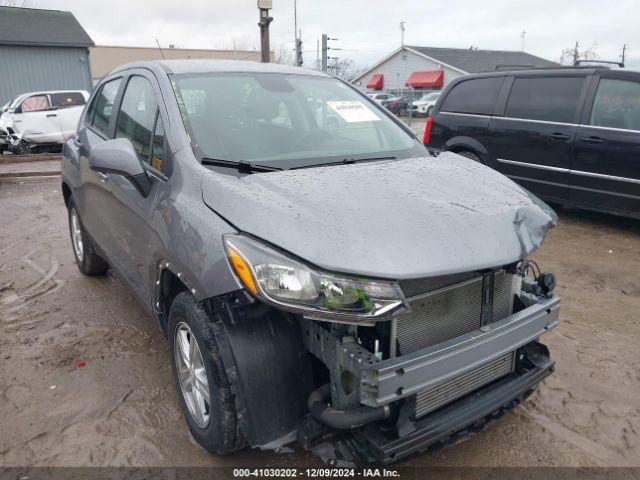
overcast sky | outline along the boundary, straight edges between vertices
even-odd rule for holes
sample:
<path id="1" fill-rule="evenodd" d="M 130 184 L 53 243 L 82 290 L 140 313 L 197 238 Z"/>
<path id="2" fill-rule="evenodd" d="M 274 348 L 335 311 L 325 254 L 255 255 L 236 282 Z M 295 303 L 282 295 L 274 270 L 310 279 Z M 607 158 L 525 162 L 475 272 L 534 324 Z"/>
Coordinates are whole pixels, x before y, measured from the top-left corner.
<path id="1" fill-rule="evenodd" d="M 298 0 L 298 26 L 302 31 L 306 65 L 310 67 L 316 58 L 316 41 L 324 31 L 338 40 L 332 45 L 344 49 L 330 55 L 353 59 L 360 65 L 369 65 L 400 46 L 400 20 L 406 21 L 405 44 L 410 45 L 467 48 L 472 45 L 484 49 L 520 50 L 522 46 L 521 31 L 525 31 L 525 50 L 550 60 L 559 61 L 562 50 L 579 42 L 582 47 L 594 47 L 599 59 L 618 60 L 624 43 L 629 44 L 628 63 L 640 67 L 640 0 L 404 0 L 383 1 L 347 0 Z M 186 48 L 219 48 L 229 46 L 234 39 L 241 39 L 252 47 L 259 45 L 256 0 L 28 0 L 31 7 L 69 10 L 75 15 L 97 44 L 116 45 L 154 46 L 157 37 L 163 47 L 173 44 Z M 273 0 L 271 35 L 272 48 L 282 45 L 294 49 L 293 0 Z"/>

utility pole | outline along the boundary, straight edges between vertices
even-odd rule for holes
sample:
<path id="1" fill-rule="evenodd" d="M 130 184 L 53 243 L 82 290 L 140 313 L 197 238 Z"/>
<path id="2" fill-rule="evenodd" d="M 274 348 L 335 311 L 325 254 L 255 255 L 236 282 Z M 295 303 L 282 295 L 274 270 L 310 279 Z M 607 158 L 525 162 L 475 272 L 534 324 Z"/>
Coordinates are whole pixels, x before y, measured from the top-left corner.
<path id="1" fill-rule="evenodd" d="M 522 51 L 524 51 L 525 47 L 525 39 L 526 31 L 523 29 L 522 33 L 521 31 L 522 47 Z"/>
<path id="2" fill-rule="evenodd" d="M 328 50 L 342 50 L 339 48 L 332 48 L 328 46 L 328 41 L 337 41 L 337 38 L 331 38 L 326 34 L 322 34 L 322 71 L 325 72 L 327 71 L 328 63 L 329 58 L 337 60 L 337 57 L 328 57 Z"/>
<path id="3" fill-rule="evenodd" d="M 273 18 L 269 16 L 269 10 L 272 9 L 272 0 L 258 0 L 257 4 L 260 14 L 260 20 L 258 24 L 260 27 L 261 49 L 261 61 L 264 63 L 270 63 L 269 31 L 269 24 L 272 22 Z"/>
<path id="4" fill-rule="evenodd" d="M 401 37 L 401 47 L 404 47 L 404 41 L 405 27 L 405 23 L 407 23 L 403 20 L 402 19 L 400 23 Z"/>
<path id="5" fill-rule="evenodd" d="M 324 72 L 328 71 L 327 70 L 327 66 L 328 46 L 328 38 L 327 34 L 322 34 L 322 41 L 321 39 L 322 44 L 321 69 Z"/>
<path id="6" fill-rule="evenodd" d="M 296 60 L 296 66 L 302 66 L 303 64 L 302 47 L 301 31 L 299 35 L 299 36 L 296 40 L 295 48 Z"/>
<path id="7" fill-rule="evenodd" d="M 626 54 L 627 48 L 628 50 L 628 45 L 626 44 L 624 44 L 622 49 L 621 60 L 622 64 L 625 64 Z"/>
<path id="8" fill-rule="evenodd" d="M 301 32 L 298 31 L 297 22 L 297 0 L 294 0 L 294 24 L 295 46 L 295 66 L 302 66 L 303 62 L 302 53 L 302 45 Z"/>
<path id="9" fill-rule="evenodd" d="M 578 64 L 579 56 L 579 43 L 577 40 L 575 46 L 573 53 L 573 64 L 574 66 Z"/>

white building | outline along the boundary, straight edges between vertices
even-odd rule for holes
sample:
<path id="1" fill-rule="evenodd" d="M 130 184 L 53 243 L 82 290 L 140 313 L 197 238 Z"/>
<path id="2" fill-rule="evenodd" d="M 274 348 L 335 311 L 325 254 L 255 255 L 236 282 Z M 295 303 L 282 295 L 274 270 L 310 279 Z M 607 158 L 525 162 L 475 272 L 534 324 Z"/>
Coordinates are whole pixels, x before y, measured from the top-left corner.
<path id="1" fill-rule="evenodd" d="M 425 90 L 439 90 L 443 88 L 456 77 L 467 74 L 511 69 L 553 67 L 559 64 L 519 51 L 503 51 L 407 46 L 403 46 L 383 58 L 353 80 L 353 84 L 364 90 L 386 90 L 395 91 L 408 89 Z"/>

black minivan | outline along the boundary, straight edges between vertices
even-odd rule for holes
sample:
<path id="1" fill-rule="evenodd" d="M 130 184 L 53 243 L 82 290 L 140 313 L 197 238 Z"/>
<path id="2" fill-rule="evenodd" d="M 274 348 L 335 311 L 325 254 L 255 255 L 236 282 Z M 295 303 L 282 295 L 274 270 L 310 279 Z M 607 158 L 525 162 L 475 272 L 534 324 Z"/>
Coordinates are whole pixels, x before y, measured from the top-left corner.
<path id="1" fill-rule="evenodd" d="M 549 202 L 640 218 L 640 72 L 599 68 L 564 68 L 490 73 L 465 76 L 454 80 L 439 99 L 426 125 L 424 143 L 432 153 L 447 150 L 475 159 L 499 171 Z"/>

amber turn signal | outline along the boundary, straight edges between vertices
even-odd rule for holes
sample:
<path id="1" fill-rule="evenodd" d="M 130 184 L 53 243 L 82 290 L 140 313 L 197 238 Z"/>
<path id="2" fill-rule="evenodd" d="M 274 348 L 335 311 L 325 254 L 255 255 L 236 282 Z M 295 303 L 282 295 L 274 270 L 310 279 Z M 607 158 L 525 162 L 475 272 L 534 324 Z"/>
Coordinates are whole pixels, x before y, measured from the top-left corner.
<path id="1" fill-rule="evenodd" d="M 254 294 L 257 294 L 257 288 L 250 268 L 246 262 L 238 252 L 229 247 L 228 248 L 228 255 L 232 266 L 238 277 L 248 290 Z"/>

